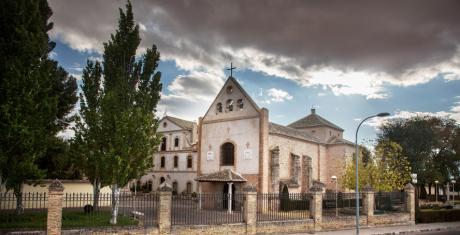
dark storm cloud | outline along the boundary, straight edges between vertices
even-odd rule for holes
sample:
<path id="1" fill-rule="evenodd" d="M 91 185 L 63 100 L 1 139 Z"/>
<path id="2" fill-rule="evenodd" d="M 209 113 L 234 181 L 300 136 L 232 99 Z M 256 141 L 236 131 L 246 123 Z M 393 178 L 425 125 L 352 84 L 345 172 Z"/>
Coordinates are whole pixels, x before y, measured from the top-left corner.
<path id="1" fill-rule="evenodd" d="M 133 1 L 136 19 L 146 27 L 143 44 L 145 46 L 155 43 L 168 55 L 194 59 L 210 65 L 217 63 L 216 59 L 231 59 L 231 54 L 221 52 L 220 47 L 227 46 L 235 49 L 242 48 L 253 48 L 263 52 L 295 59 L 304 68 L 322 65 L 351 68 L 361 70 L 395 73 L 448 60 L 456 53 L 460 40 L 460 1 L 426 1 L 420 0 L 402 1 L 252 1 Z M 115 26 L 118 7 L 124 5 L 123 1 L 50 1 L 54 11 L 56 34 L 68 41 L 82 45 L 72 45 L 77 48 L 94 47 L 101 49 L 102 42 L 108 39 Z M 266 61 L 267 66 L 277 61 Z"/>

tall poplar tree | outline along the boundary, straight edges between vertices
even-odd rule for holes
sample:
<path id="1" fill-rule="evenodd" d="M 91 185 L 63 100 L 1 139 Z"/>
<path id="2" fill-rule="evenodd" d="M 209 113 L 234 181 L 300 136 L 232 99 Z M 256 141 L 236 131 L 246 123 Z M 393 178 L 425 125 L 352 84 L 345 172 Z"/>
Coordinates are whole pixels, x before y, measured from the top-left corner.
<path id="1" fill-rule="evenodd" d="M 17 198 L 17 213 L 22 212 L 22 206 L 21 195 L 23 182 L 28 179 L 41 179 L 45 174 L 47 169 L 40 169 L 37 164 L 40 159 L 44 157 L 49 150 L 49 146 L 58 141 L 56 134 L 67 126 L 69 120 L 67 116 L 72 109 L 77 99 L 76 94 L 77 85 L 75 79 L 67 74 L 65 70 L 58 66 L 57 62 L 48 58 L 48 54 L 56 45 L 50 41 L 47 33 L 53 26 L 48 20 L 52 13 L 46 0 L 20 0 L 16 1 L 0 1 L 0 27 L 2 31 L 0 39 L 0 156 L 1 184 L 8 190 L 12 189 Z"/>
<path id="2" fill-rule="evenodd" d="M 161 73 L 156 71 L 160 57 L 155 45 L 147 49 L 145 54 L 136 58 L 136 52 L 140 43 L 139 28 L 134 22 L 132 6 L 129 1 L 126 5 L 126 11 L 119 9 L 120 17 L 118 23 L 118 28 L 109 41 L 104 45 L 102 81 L 100 94 L 95 96 L 84 91 L 86 102 L 95 97 L 99 96 L 96 106 L 96 118 L 92 121 L 85 110 L 90 107 L 90 103 L 80 111 L 81 125 L 76 127 L 77 137 L 82 139 L 80 148 L 84 148 L 92 154 L 103 163 L 103 170 L 98 168 L 101 183 L 110 185 L 112 192 L 112 217 L 110 221 L 113 225 L 117 223 L 120 188 L 126 186 L 130 180 L 138 178 L 144 174 L 146 170 L 151 167 L 153 162 L 152 155 L 159 143 L 159 138 L 156 132 L 158 125 L 158 120 L 155 116 L 156 107 L 160 98 L 160 93 L 162 86 L 160 81 Z M 83 89 L 91 87 L 95 90 L 101 76 L 94 76 L 88 75 L 91 79 L 84 79 Z M 85 70 L 91 75 L 95 72 L 97 65 L 88 64 Z M 83 135 L 85 133 L 94 133 L 91 137 Z"/>

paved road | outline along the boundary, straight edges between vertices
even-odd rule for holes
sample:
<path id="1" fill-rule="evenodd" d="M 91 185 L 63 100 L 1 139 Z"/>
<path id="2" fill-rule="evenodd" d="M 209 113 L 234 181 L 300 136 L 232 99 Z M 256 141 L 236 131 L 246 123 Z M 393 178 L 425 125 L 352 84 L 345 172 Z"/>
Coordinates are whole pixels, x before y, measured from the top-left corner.
<path id="1" fill-rule="evenodd" d="M 460 234 L 460 229 L 455 229 L 457 230 L 441 231 L 424 232 L 422 233 L 412 233 L 412 234 L 429 235 L 456 235 Z"/>

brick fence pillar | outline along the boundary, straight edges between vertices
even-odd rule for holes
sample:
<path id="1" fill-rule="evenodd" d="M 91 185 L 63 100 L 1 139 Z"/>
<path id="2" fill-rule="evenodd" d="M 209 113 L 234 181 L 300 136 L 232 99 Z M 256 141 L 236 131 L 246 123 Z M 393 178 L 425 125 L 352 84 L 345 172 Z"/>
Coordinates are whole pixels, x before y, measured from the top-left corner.
<path id="1" fill-rule="evenodd" d="M 310 213 L 315 225 L 315 231 L 319 231 L 321 230 L 322 212 L 322 190 L 320 187 L 314 186 L 310 188 L 311 198 L 312 198 L 310 202 Z"/>
<path id="2" fill-rule="evenodd" d="M 52 235 L 60 235 L 61 233 L 62 212 L 63 196 L 63 192 L 64 188 L 61 182 L 56 179 L 50 184 L 49 188 L 48 202 L 47 225 L 47 234 Z"/>
<path id="3" fill-rule="evenodd" d="M 415 223 L 415 190 L 414 186 L 410 183 L 408 183 L 405 187 L 404 189 L 406 197 L 405 200 L 406 206 L 406 210 L 410 215 L 410 221 L 413 223 Z"/>
<path id="4" fill-rule="evenodd" d="M 246 186 L 243 188 L 245 200 L 244 203 L 244 220 L 246 223 L 246 234 L 256 234 L 257 230 L 257 202 L 257 195 L 256 188 L 252 186 Z"/>
<path id="5" fill-rule="evenodd" d="M 172 189 L 170 185 L 165 182 L 160 186 L 159 193 L 159 209 L 158 218 L 159 230 L 159 234 L 170 234 L 171 232 L 171 222 L 172 200 Z"/>
<path id="6" fill-rule="evenodd" d="M 374 199 L 375 195 L 372 188 L 368 185 L 363 188 L 362 197 L 363 214 L 366 215 L 367 215 L 367 223 L 372 225 L 374 213 Z"/>

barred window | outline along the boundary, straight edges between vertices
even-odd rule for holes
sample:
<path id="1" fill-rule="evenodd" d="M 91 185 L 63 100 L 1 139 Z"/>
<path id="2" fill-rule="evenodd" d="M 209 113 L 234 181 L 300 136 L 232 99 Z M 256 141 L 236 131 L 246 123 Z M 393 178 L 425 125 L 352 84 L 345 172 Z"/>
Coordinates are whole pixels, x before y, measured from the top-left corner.
<path id="1" fill-rule="evenodd" d="M 232 143 L 228 142 L 226 143 L 224 143 L 221 147 L 221 165 L 234 165 L 234 146 Z"/>

